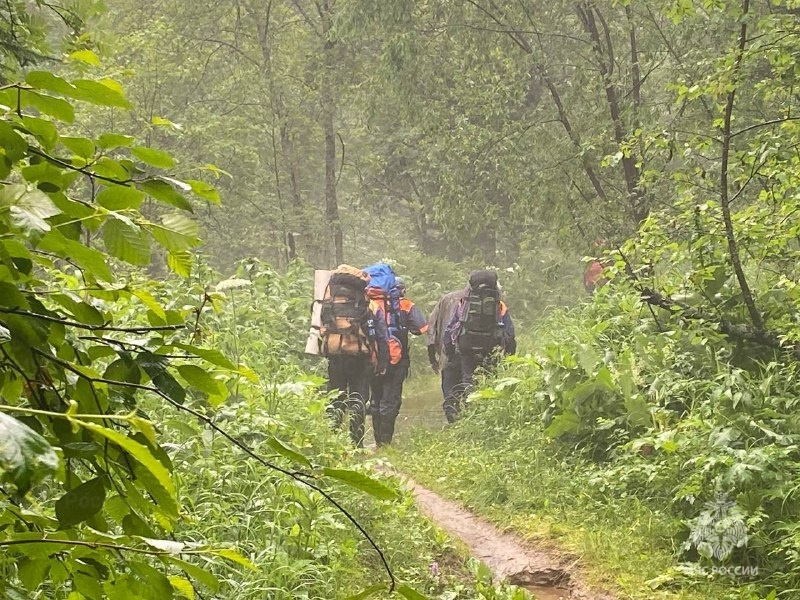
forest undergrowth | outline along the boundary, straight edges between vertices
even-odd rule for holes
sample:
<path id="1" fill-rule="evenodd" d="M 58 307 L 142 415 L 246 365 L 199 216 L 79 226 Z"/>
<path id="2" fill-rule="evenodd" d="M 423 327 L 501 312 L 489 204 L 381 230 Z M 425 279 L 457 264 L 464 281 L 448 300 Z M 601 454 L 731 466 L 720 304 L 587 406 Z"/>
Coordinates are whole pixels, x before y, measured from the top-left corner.
<path id="1" fill-rule="evenodd" d="M 629 284 L 619 280 L 601 291 L 592 302 L 553 313 L 525 336 L 522 356 L 510 357 L 495 375 L 481 379 L 460 422 L 441 431 L 417 428 L 390 459 L 414 478 L 538 544 L 568 553 L 592 583 L 631 598 L 793 598 L 800 582 L 800 562 L 796 551 L 800 509 L 797 496 L 798 423 L 793 409 L 800 390 L 796 366 L 791 356 L 731 343 L 711 325 L 679 321 L 669 328 L 667 311 L 657 313 L 658 323 Z"/>

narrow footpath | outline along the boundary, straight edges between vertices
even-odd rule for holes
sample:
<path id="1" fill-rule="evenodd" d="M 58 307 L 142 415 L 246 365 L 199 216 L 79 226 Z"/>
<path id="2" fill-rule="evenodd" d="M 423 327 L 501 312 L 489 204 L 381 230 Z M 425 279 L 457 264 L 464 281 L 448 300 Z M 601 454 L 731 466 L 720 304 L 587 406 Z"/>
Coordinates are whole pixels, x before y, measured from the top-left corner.
<path id="1" fill-rule="evenodd" d="M 488 566 L 498 582 L 503 580 L 518 586 L 530 592 L 539 600 L 614 600 L 614 596 L 606 593 L 589 590 L 576 572 L 575 563 L 551 551 L 532 547 L 513 534 L 504 533 L 458 504 L 442 497 L 387 466 L 378 466 L 379 471 L 401 477 L 406 488 L 412 492 L 419 510 L 441 529 L 455 539 L 460 540 L 468 549 L 470 554 Z"/>

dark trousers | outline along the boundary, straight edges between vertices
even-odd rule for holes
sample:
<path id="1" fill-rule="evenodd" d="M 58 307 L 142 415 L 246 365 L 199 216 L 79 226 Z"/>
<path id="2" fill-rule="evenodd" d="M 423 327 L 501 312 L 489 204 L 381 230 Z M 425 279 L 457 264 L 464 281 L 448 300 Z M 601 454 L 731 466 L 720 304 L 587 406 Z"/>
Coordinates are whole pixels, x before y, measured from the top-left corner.
<path id="1" fill-rule="evenodd" d="M 463 390 L 462 381 L 463 376 L 460 356 L 457 355 L 447 361 L 441 370 L 441 383 L 443 398 L 443 408 L 446 419 L 450 423 L 454 422 L 458 417 L 461 403 Z"/>
<path id="2" fill-rule="evenodd" d="M 370 400 L 375 442 L 379 447 L 391 443 L 395 428 L 395 423 L 401 406 L 403 383 L 408 376 L 409 363 L 406 359 L 395 365 L 389 365 L 385 375 L 373 378 L 371 385 L 371 395 Z"/>
<path id="3" fill-rule="evenodd" d="M 365 402 L 369 392 L 369 377 L 373 368 L 368 357 L 356 356 L 331 356 L 328 363 L 329 391 L 339 390 L 339 394 L 332 402 L 328 409 L 337 427 L 341 425 L 346 411 L 350 413 L 350 435 L 356 447 L 362 447 L 363 443 L 365 423 Z"/>
<path id="4" fill-rule="evenodd" d="M 444 410 L 447 420 L 451 423 L 456 420 L 464 400 L 474 385 L 474 379 L 475 371 L 479 368 L 490 368 L 497 363 L 493 355 L 479 355 L 457 354 L 442 371 L 442 387 L 445 394 Z M 449 395 L 445 391 L 446 387 L 450 390 Z M 449 370 L 452 363 L 452 371 Z"/>

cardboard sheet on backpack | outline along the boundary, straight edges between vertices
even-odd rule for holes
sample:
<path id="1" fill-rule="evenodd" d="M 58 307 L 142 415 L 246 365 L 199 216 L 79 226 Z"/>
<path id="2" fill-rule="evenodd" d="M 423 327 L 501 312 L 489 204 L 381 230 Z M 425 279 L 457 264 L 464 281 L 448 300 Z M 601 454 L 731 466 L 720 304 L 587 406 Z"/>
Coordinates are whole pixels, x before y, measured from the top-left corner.
<path id="1" fill-rule="evenodd" d="M 320 335 L 319 328 L 321 325 L 321 302 L 333 271 L 329 270 L 315 270 L 314 275 L 314 288 L 312 310 L 311 326 L 305 349 L 305 354 L 320 355 Z"/>

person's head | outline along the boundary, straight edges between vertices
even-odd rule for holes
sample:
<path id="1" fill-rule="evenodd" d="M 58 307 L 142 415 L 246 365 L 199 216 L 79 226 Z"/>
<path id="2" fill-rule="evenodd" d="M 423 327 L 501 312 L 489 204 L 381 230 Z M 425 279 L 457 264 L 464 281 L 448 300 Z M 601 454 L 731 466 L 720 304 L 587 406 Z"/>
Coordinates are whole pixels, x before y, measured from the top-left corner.
<path id="1" fill-rule="evenodd" d="M 405 287 L 405 282 L 403 278 L 398 276 L 397 276 L 395 280 L 395 285 L 401 297 L 404 297 L 406 288 Z"/>

